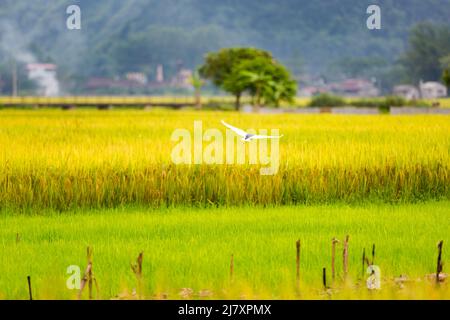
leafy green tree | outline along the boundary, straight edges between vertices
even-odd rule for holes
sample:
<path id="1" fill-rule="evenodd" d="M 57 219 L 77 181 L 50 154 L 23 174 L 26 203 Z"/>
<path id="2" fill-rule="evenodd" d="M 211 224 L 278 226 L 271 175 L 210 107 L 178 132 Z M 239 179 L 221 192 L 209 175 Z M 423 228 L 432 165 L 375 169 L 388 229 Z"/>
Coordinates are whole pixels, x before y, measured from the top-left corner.
<path id="1" fill-rule="evenodd" d="M 450 29 L 446 26 L 437 26 L 427 22 L 416 25 L 411 32 L 409 42 L 409 48 L 401 59 L 401 62 L 405 67 L 408 73 L 409 78 L 411 82 L 416 83 L 422 80 L 428 81 L 432 80 L 436 81 L 442 76 L 442 69 L 440 59 L 445 56 L 450 52 Z"/>
<path id="2" fill-rule="evenodd" d="M 269 102 L 273 103 L 275 107 L 279 107 L 282 101 L 293 102 L 293 98 L 295 97 L 297 90 L 297 83 L 292 80 L 288 80 L 281 82 L 271 82 L 272 91 L 272 95 L 267 97 Z"/>
<path id="3" fill-rule="evenodd" d="M 445 69 L 442 76 L 442 79 L 444 83 L 447 87 L 449 90 L 450 91 L 450 73 L 450 69 Z M 450 95 L 450 92 L 449 92 L 448 91 L 448 95 Z"/>
<path id="4" fill-rule="evenodd" d="M 272 88 L 271 87 L 272 78 L 262 70 L 258 71 L 251 71 L 242 69 L 237 71 L 237 78 L 242 87 L 251 91 L 252 97 L 252 101 L 255 109 L 259 109 L 261 105 L 263 97 L 268 95 Z"/>
<path id="5" fill-rule="evenodd" d="M 441 58 L 440 61 L 441 67 L 444 69 L 450 68 L 450 52 L 449 54 Z M 450 42 L 450 39 L 449 40 Z"/>
<path id="6" fill-rule="evenodd" d="M 230 77 L 236 77 L 236 74 L 232 75 L 233 70 L 243 61 L 255 59 L 259 57 L 268 60 L 273 60 L 272 55 L 268 52 L 263 50 L 252 48 L 226 48 L 216 52 L 210 53 L 206 56 L 204 64 L 200 67 L 199 72 L 201 76 L 212 81 L 217 86 L 236 96 L 236 109 L 240 109 L 240 99 L 242 94 L 245 90 L 245 88 L 238 84 L 234 84 L 230 81 Z M 224 86 L 225 80 L 228 80 L 226 85 Z"/>
<path id="7" fill-rule="evenodd" d="M 443 83 L 446 85 L 449 90 L 448 94 L 449 94 L 450 97 L 450 54 L 440 59 L 441 65 L 443 69 L 442 78 Z"/>
<path id="8" fill-rule="evenodd" d="M 257 109 L 263 104 L 271 104 L 278 107 L 281 101 L 291 101 L 296 93 L 296 82 L 291 79 L 291 75 L 284 66 L 271 59 L 260 57 L 252 60 L 245 60 L 233 68 L 229 77 L 225 79 L 223 86 L 224 89 L 230 92 L 233 90 L 242 92 L 246 91 L 251 94 L 254 107 Z"/>

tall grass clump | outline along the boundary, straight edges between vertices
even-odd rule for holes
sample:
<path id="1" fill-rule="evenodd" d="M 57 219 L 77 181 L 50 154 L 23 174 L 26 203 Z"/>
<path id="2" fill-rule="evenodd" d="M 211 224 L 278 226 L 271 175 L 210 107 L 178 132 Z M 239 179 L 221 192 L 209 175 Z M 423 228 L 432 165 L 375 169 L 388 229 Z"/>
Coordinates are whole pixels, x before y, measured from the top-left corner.
<path id="1" fill-rule="evenodd" d="M 342 97 L 326 93 L 324 93 L 313 97 L 309 103 L 310 108 L 311 107 L 336 107 L 345 106 L 346 104 L 345 100 Z"/>

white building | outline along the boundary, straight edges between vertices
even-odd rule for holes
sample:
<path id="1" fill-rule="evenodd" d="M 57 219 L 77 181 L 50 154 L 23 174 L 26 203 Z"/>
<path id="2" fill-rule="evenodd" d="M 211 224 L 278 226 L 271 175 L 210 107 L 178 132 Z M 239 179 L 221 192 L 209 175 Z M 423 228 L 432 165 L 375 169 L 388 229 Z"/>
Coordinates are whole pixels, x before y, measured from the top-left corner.
<path id="1" fill-rule="evenodd" d="M 393 93 L 395 96 L 399 96 L 409 100 L 416 100 L 420 98 L 420 93 L 418 89 L 415 86 L 411 85 L 398 85 L 393 88 Z"/>
<path id="2" fill-rule="evenodd" d="M 138 72 L 131 72 L 126 74 L 126 79 L 130 81 L 132 81 L 142 85 L 146 85 L 148 82 L 147 76 L 145 74 Z"/>
<path id="3" fill-rule="evenodd" d="M 427 99 L 433 99 L 445 97 L 447 96 L 447 88 L 442 84 L 438 82 L 420 82 L 419 86 L 421 95 L 422 98 Z"/>
<path id="4" fill-rule="evenodd" d="M 329 85 L 327 90 L 339 95 L 355 97 L 374 97 L 379 96 L 380 93 L 378 88 L 374 84 L 373 82 L 365 79 L 346 79 L 346 80 L 336 83 Z"/>
<path id="5" fill-rule="evenodd" d="M 171 85 L 176 87 L 188 89 L 192 88 L 191 79 L 193 74 L 192 70 L 188 69 L 181 69 L 173 78 L 171 82 Z"/>

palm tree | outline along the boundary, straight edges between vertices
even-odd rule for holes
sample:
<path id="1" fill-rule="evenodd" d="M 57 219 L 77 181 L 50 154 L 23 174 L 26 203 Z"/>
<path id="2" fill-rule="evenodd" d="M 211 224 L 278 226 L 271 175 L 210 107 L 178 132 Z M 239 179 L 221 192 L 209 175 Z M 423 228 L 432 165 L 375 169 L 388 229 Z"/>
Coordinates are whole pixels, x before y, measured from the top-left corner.
<path id="1" fill-rule="evenodd" d="M 274 106 L 278 108 L 280 106 L 280 102 L 284 100 L 285 101 L 292 102 L 293 98 L 296 93 L 296 85 L 295 81 L 285 81 L 281 82 L 271 81 L 270 84 L 271 88 L 270 93 L 266 98 L 266 99 L 274 104 Z"/>
<path id="2" fill-rule="evenodd" d="M 254 72 L 245 70 L 241 70 L 239 74 L 239 79 L 243 84 L 244 82 L 248 88 L 249 86 L 252 96 L 254 111 L 258 111 L 262 104 L 264 97 L 270 95 L 270 92 L 272 92 L 272 88 L 271 83 L 273 82 L 271 76 L 266 74 L 263 72 Z"/>
<path id="3" fill-rule="evenodd" d="M 201 78 L 198 71 L 195 71 L 191 77 L 190 82 L 194 88 L 194 90 L 195 104 L 197 109 L 201 109 L 202 105 L 201 104 L 201 90 L 204 84 L 204 82 Z"/>

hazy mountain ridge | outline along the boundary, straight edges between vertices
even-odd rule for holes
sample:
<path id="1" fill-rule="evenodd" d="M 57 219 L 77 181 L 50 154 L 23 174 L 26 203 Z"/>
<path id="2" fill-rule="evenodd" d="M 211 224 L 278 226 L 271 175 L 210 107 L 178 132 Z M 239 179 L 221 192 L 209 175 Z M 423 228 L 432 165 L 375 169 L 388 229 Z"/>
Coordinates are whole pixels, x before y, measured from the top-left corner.
<path id="1" fill-rule="evenodd" d="M 191 69 L 201 62 L 205 52 L 225 46 L 256 46 L 272 51 L 276 57 L 286 61 L 302 60 L 310 72 L 320 70 L 342 57 L 379 56 L 388 61 L 394 61 L 405 48 L 409 29 L 416 23 L 425 20 L 449 24 L 450 0 L 367 1 L 339 0 L 315 1 L 283 0 L 276 1 L 256 0 L 225 0 L 221 1 L 201 0 L 124 0 L 90 1 L 45 0 L 21 1 L 3 0 L 0 9 L 0 36 L 2 47 L 1 61 L 13 53 L 8 47 L 29 51 L 39 60 L 53 61 L 57 63 L 62 74 L 82 76 L 103 75 L 117 75 L 128 70 L 145 69 L 160 63 L 166 65 L 169 72 L 180 61 Z M 68 31 L 65 26 L 66 6 L 77 3 L 82 9 L 82 31 Z M 371 31 L 366 28 L 366 8 L 371 3 L 380 4 L 382 11 L 382 31 Z M 5 39 L 12 39 L 5 35 L 5 24 L 14 32 L 13 38 L 21 40 L 14 44 L 5 43 Z"/>

